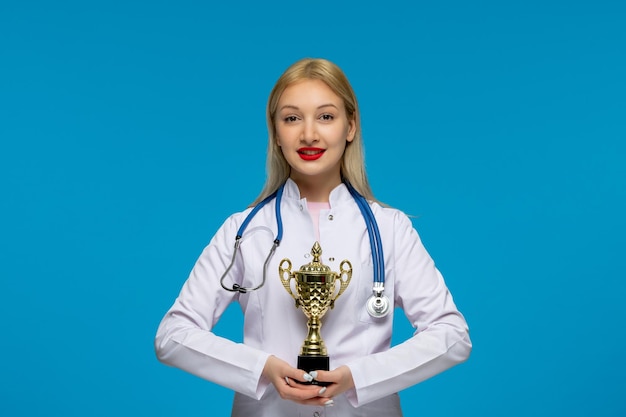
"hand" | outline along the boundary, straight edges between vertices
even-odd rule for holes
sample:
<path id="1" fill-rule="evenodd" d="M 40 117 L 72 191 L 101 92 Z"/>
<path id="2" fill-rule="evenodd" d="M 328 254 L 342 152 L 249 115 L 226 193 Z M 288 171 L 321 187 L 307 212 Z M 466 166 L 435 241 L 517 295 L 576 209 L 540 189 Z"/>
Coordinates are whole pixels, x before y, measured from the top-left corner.
<path id="1" fill-rule="evenodd" d="M 350 389 L 354 388 L 354 383 L 351 372 L 349 367 L 344 365 L 332 371 L 313 371 L 309 373 L 316 381 L 330 383 L 327 387 L 323 387 L 318 393 L 319 397 L 306 401 L 305 404 L 312 405 L 331 405 L 332 403 L 332 398 Z M 329 399 L 331 400 L 330 404 L 328 403 Z"/>
<path id="2" fill-rule="evenodd" d="M 295 381 L 306 382 L 311 382 L 312 377 L 304 371 L 291 366 L 286 362 L 274 356 L 270 356 L 267 360 L 262 373 L 274 386 L 282 399 L 290 400 L 302 404 L 315 404 L 319 405 L 318 402 L 314 403 L 308 402 L 319 396 L 320 387 L 315 385 L 307 385 L 299 384 Z M 327 397 L 324 401 L 328 401 Z"/>

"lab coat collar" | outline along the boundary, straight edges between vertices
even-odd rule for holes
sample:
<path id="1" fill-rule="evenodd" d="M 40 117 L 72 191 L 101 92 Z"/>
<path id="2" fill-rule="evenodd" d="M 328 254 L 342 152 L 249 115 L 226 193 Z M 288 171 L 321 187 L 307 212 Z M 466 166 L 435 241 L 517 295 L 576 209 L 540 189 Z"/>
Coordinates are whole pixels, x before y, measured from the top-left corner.
<path id="1" fill-rule="evenodd" d="M 346 201 L 352 201 L 353 199 L 350 193 L 344 183 L 342 183 L 334 188 L 331 192 L 329 196 L 329 202 L 331 207 L 335 207 L 341 204 Z M 306 199 L 301 197 L 297 184 L 290 178 L 288 178 L 285 184 L 285 187 L 283 193 L 283 198 L 291 199 L 300 201 L 301 200 L 305 201 Z"/>

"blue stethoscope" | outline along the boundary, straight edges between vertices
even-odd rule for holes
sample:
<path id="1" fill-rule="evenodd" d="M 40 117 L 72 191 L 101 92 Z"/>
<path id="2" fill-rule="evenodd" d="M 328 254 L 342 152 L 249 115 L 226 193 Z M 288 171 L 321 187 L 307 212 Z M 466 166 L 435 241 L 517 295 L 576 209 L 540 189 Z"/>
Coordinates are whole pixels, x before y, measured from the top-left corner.
<path id="1" fill-rule="evenodd" d="M 244 220 L 237 232 L 231 263 L 226 269 L 220 280 L 221 287 L 228 291 L 244 293 L 260 289 L 265 283 L 267 267 L 269 262 L 282 239 L 283 231 L 281 208 L 282 195 L 285 185 L 284 183 L 277 191 L 267 197 L 254 207 Z M 261 283 L 253 288 L 247 288 L 235 283 L 230 289 L 223 284 L 225 278 L 234 264 L 244 231 L 257 212 L 275 197 L 275 213 L 277 221 L 277 234 L 272 246 L 265 260 L 263 268 L 263 277 Z M 373 293 L 366 302 L 366 309 L 371 316 L 377 318 L 385 317 L 390 311 L 390 300 L 384 293 L 384 284 L 385 278 L 383 249 L 379 229 L 374 215 L 366 199 L 354 189 L 350 182 L 344 181 L 344 183 L 357 204 L 365 221 L 368 233 L 372 255 L 373 267 Z"/>

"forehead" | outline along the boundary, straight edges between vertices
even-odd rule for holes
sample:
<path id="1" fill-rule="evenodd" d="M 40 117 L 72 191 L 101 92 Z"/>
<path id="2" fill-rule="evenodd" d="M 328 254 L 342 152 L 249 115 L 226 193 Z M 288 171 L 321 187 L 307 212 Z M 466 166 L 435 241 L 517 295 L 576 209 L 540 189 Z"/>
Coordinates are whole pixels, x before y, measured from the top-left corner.
<path id="1" fill-rule="evenodd" d="M 325 82 L 315 79 L 305 79 L 288 85 L 282 93 L 278 102 L 279 109 L 285 105 L 293 105 L 299 107 L 309 105 L 317 106 L 327 104 L 331 104 L 343 107 L 343 101 Z"/>

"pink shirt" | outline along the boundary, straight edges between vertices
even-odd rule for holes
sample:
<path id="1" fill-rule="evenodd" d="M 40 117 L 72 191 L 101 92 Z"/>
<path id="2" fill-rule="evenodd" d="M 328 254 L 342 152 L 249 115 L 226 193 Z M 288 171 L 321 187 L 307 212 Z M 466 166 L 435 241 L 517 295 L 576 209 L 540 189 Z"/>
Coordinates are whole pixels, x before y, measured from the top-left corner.
<path id="1" fill-rule="evenodd" d="M 307 202 L 307 206 L 313 222 L 316 239 L 318 241 L 320 240 L 319 225 L 319 216 L 321 211 L 324 210 L 330 209 L 330 202 Z"/>

